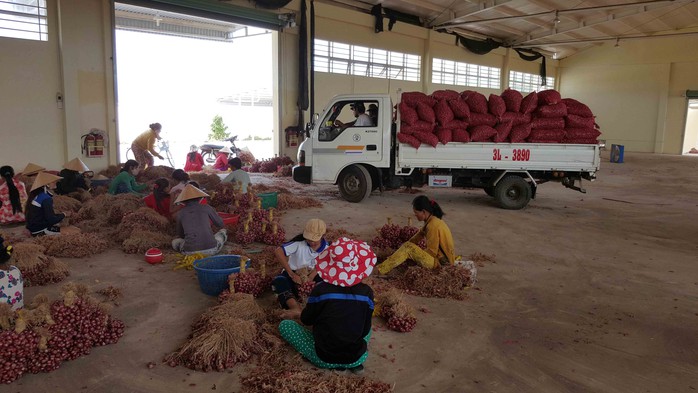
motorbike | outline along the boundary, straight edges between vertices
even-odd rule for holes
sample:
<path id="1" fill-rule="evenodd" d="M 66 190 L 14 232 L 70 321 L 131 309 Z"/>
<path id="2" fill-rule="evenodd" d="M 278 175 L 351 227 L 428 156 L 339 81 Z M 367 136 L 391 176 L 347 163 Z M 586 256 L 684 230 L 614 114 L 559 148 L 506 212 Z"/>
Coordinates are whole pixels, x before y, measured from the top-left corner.
<path id="1" fill-rule="evenodd" d="M 200 146 L 200 153 L 207 164 L 211 164 L 215 162 L 218 152 L 226 146 L 220 145 L 207 143 Z M 229 147 L 233 153 L 233 157 L 236 157 L 242 150 L 234 144 L 238 137 L 237 135 L 231 137 L 224 140 L 224 142 L 230 142 L 231 145 Z"/>

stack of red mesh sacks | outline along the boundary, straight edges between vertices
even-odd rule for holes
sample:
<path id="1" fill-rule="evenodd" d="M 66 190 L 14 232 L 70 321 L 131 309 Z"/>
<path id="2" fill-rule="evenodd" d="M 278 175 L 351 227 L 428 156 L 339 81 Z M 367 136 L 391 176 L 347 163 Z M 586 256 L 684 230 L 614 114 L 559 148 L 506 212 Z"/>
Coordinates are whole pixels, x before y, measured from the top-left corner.
<path id="1" fill-rule="evenodd" d="M 480 93 L 468 90 L 461 93 L 450 90 L 438 90 L 430 96 L 420 92 L 403 93 L 399 107 L 401 124 L 398 140 L 417 148 L 426 143 L 435 147 L 439 141 L 444 144 L 451 142 L 574 143 L 596 143 L 601 131 L 596 129 L 592 112 L 587 106 L 573 99 L 562 99 L 556 90 L 548 90 L 538 93 L 532 92 L 525 97 L 517 90 L 507 89 L 500 96 L 492 94 L 488 98 Z"/>

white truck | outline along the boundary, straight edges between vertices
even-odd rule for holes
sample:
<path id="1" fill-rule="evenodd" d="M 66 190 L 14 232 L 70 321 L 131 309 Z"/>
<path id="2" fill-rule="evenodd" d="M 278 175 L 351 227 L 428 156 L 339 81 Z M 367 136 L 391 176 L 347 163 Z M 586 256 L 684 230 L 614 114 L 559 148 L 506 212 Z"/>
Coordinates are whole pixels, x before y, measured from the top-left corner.
<path id="1" fill-rule="evenodd" d="M 404 185 L 425 184 L 430 176 L 450 180 L 450 186 L 483 188 L 504 209 L 522 209 L 535 196 L 538 185 L 550 181 L 558 181 L 566 187 L 585 193 L 581 179 L 593 181 L 600 166 L 600 146 L 589 144 L 482 143 L 439 143 L 436 148 L 423 143 L 418 149 L 398 141 L 395 134 L 399 131 L 400 120 L 389 95 L 368 94 L 334 96 L 320 115 L 316 114 L 306 130 L 306 138 L 299 147 L 297 164 L 293 169 L 293 180 L 306 184 L 316 183 L 337 184 L 343 198 L 351 202 L 360 202 L 369 196 L 373 190 Z M 355 117 L 349 106 L 359 102 L 367 108 L 377 108 L 372 118 L 374 126 L 354 127 L 349 121 Z"/>

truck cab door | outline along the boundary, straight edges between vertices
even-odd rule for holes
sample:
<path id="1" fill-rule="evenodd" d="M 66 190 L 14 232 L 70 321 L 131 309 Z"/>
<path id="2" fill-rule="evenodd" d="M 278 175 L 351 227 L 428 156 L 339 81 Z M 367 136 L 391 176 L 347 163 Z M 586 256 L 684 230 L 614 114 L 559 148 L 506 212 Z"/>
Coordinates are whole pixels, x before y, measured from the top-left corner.
<path id="1" fill-rule="evenodd" d="M 335 102 L 330 110 L 326 111 L 321 121 L 318 131 L 317 142 L 313 149 L 313 181 L 326 182 L 334 182 L 342 168 L 353 163 L 369 163 L 380 162 L 383 158 L 383 135 L 382 124 L 378 121 L 381 109 L 378 100 L 365 99 L 367 100 L 343 100 Z M 359 107 L 363 104 L 363 113 L 352 108 Z M 366 113 L 370 107 L 371 115 Z"/>

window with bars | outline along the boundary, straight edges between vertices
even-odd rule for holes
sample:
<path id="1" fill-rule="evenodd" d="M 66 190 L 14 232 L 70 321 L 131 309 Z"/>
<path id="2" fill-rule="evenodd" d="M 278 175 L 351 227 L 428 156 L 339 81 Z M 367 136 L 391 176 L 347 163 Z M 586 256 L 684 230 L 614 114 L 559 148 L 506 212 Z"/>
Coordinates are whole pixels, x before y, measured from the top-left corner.
<path id="1" fill-rule="evenodd" d="M 555 80 L 553 77 L 546 77 L 546 86 L 542 86 L 542 80 L 540 75 L 520 72 L 514 71 L 510 71 L 509 76 L 509 87 L 512 89 L 517 90 L 523 93 L 528 93 L 534 91 L 539 91 L 549 89 L 553 89 Z"/>
<path id="2" fill-rule="evenodd" d="M 0 0 L 0 36 L 5 37 L 43 41 L 48 41 L 47 18 L 47 11 L 46 0 Z"/>
<path id="3" fill-rule="evenodd" d="M 498 68 L 434 58 L 432 65 L 432 83 L 439 84 L 454 85 L 485 88 L 500 89 L 500 74 L 501 70 Z"/>
<path id="4" fill-rule="evenodd" d="M 332 73 L 411 81 L 420 81 L 421 67 L 421 56 L 385 50 L 316 39 L 314 43 L 314 71 Z"/>

